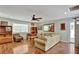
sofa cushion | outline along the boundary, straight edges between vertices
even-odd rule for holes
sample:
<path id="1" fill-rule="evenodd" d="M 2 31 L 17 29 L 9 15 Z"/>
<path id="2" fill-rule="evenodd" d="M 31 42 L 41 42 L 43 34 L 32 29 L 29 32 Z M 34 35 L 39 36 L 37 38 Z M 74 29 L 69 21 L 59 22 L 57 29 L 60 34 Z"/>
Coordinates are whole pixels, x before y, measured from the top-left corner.
<path id="1" fill-rule="evenodd" d="M 46 41 L 44 40 L 40 40 L 42 39 L 35 38 L 35 42 L 36 42 L 41 45 L 45 45 Z"/>
<path id="2" fill-rule="evenodd" d="M 44 35 L 45 34 L 39 34 L 38 37 L 39 39 L 47 41 L 45 40 L 47 40 Z"/>

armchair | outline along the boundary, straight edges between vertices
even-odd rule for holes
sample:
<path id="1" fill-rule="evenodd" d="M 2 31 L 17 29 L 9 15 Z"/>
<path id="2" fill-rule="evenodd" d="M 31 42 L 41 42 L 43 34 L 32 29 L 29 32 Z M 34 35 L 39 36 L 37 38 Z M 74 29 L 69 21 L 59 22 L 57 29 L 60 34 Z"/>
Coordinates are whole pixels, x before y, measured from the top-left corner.
<path id="1" fill-rule="evenodd" d="M 14 43 L 15 42 L 21 42 L 22 39 L 23 41 L 23 37 L 19 35 L 21 34 L 17 33 L 15 34 L 13 34 Z"/>

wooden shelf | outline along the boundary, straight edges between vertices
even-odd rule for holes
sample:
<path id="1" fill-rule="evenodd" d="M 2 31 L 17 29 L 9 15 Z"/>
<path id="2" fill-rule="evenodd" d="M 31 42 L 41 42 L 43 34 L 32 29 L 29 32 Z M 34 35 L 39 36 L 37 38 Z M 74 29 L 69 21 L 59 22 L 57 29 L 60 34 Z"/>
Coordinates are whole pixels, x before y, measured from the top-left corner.
<path id="1" fill-rule="evenodd" d="M 5 35 L 7 33 L 0 33 L 0 35 Z"/>
<path id="2" fill-rule="evenodd" d="M 0 26 L 0 44 L 9 43 L 7 42 L 12 42 L 12 26 Z"/>
<path id="3" fill-rule="evenodd" d="M 31 35 L 36 36 L 37 34 L 37 27 L 31 27 Z"/>

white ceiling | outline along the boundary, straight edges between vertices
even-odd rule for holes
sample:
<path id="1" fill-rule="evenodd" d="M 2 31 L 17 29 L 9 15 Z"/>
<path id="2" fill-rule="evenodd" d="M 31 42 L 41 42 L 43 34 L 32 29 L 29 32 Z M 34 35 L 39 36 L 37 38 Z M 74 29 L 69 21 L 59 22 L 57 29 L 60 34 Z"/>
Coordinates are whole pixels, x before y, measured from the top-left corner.
<path id="1" fill-rule="evenodd" d="M 43 19 L 41 21 L 53 20 L 63 18 L 69 17 L 74 15 L 68 15 L 68 11 L 69 13 L 68 8 L 73 6 L 69 5 L 0 5 L 0 16 L 2 17 L 11 18 L 23 21 L 30 21 L 32 19 L 32 15 L 35 14 L 37 18 L 38 17 L 42 17 Z"/>

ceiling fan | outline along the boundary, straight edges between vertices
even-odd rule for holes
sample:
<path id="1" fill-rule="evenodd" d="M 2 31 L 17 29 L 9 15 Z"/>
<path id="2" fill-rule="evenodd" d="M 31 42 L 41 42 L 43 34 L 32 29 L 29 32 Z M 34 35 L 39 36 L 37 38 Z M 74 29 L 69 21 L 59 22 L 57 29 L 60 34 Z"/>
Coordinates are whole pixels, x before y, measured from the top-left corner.
<path id="1" fill-rule="evenodd" d="M 75 19 L 79 18 L 78 16 L 74 17 L 72 18 Z"/>
<path id="2" fill-rule="evenodd" d="M 32 20 L 40 21 L 38 20 L 43 19 L 41 17 L 37 18 L 36 19 L 35 15 L 33 15 Z"/>

